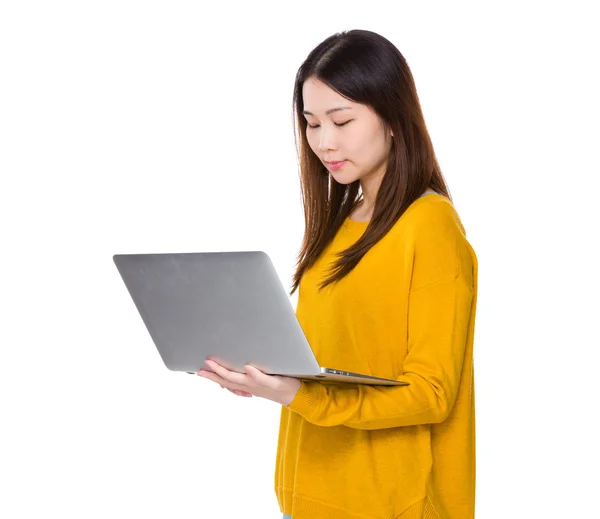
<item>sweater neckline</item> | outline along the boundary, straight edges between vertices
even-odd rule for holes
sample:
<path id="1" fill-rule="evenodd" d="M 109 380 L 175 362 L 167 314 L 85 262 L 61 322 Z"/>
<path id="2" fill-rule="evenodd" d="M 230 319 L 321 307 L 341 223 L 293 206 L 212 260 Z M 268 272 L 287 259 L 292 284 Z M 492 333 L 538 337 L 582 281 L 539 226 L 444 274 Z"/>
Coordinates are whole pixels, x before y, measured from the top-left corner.
<path id="1" fill-rule="evenodd" d="M 350 219 L 350 216 L 347 216 L 344 224 L 347 228 L 352 229 L 362 230 L 364 231 L 367 227 L 371 221 L 358 221 Z M 427 193 L 414 200 L 412 204 L 409 206 L 405 212 L 416 205 L 417 205 L 430 196 L 436 195 L 439 197 L 446 198 L 445 196 L 438 193 Z"/>

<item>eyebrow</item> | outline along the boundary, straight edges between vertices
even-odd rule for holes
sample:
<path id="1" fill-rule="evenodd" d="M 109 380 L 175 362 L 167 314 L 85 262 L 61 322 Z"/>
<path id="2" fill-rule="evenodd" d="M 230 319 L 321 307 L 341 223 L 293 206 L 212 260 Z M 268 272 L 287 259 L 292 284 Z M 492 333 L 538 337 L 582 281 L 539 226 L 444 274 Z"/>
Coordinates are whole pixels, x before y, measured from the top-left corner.
<path id="1" fill-rule="evenodd" d="M 333 108 L 326 111 L 326 115 L 328 115 L 334 112 L 345 110 L 349 110 L 353 108 L 350 107 L 335 107 L 337 108 Z M 310 112 L 304 109 L 302 113 L 305 115 L 315 115 Z"/>

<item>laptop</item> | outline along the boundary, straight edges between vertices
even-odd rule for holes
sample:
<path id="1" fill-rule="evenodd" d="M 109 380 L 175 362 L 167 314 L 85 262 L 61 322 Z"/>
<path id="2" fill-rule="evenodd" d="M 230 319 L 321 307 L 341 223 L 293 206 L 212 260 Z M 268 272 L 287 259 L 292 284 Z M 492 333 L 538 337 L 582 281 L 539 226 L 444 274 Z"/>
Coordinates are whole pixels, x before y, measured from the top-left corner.
<path id="1" fill-rule="evenodd" d="M 244 365 L 250 364 L 268 374 L 292 377 L 301 379 L 392 386 L 409 383 L 319 365 L 297 318 L 295 311 L 270 258 L 264 251 L 233 251 L 223 252 L 140 254 L 115 254 L 113 260 L 140 315 L 167 369 L 195 374 L 201 369 L 209 369 L 203 362 L 210 358 L 233 372 L 244 373 Z"/>

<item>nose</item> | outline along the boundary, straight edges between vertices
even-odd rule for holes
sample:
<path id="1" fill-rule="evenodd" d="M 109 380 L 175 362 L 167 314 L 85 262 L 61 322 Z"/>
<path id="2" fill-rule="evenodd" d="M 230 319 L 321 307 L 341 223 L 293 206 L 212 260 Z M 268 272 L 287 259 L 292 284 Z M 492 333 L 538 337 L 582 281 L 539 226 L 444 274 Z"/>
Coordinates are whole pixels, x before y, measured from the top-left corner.
<path id="1" fill-rule="evenodd" d="M 319 151 L 323 152 L 335 149 L 333 140 L 331 136 L 333 132 L 331 131 L 325 131 L 322 127 L 319 136 L 318 147 Z"/>

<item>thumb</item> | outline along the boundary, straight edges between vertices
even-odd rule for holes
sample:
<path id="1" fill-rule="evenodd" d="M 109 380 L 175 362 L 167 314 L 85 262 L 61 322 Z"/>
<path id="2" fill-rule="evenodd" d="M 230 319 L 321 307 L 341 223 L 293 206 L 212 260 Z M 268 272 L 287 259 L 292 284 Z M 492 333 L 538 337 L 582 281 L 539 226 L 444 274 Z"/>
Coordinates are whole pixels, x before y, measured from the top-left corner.
<path id="1" fill-rule="evenodd" d="M 254 366 L 246 365 L 245 368 L 248 375 L 255 384 L 261 387 L 266 388 L 273 390 L 277 390 L 280 384 L 279 377 L 274 375 L 269 375 L 263 372 Z"/>
<path id="2" fill-rule="evenodd" d="M 244 368 L 247 374 L 254 378 L 256 377 L 256 368 L 250 365 L 245 365 Z"/>
<path id="3" fill-rule="evenodd" d="M 255 381 L 260 381 L 261 377 L 263 374 L 262 372 L 253 366 L 249 365 L 246 365 L 245 368 L 246 373 Z"/>

